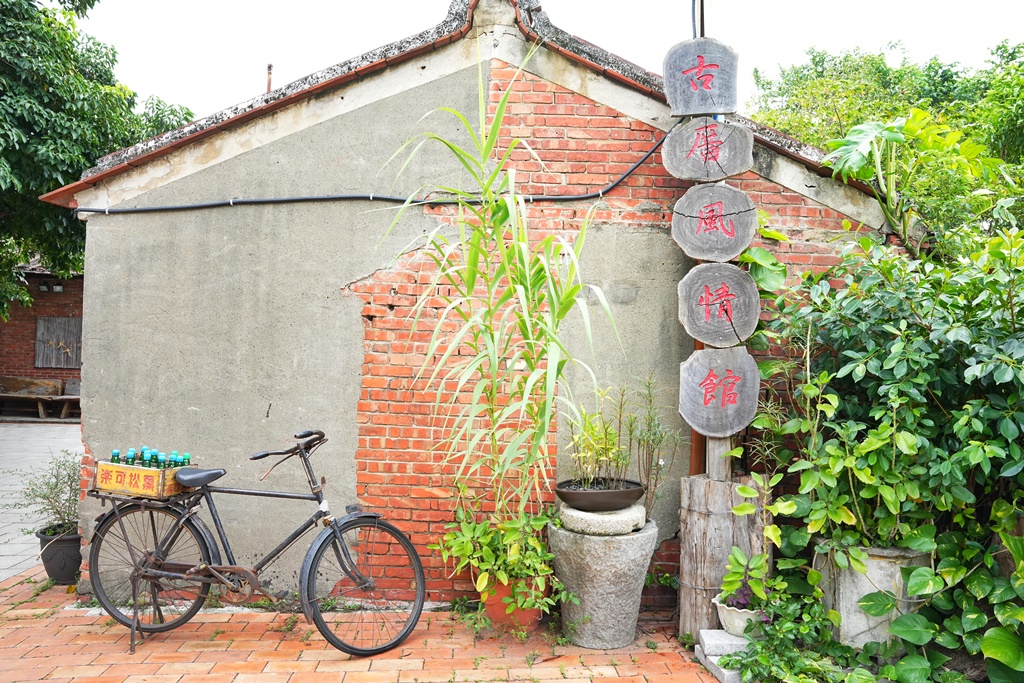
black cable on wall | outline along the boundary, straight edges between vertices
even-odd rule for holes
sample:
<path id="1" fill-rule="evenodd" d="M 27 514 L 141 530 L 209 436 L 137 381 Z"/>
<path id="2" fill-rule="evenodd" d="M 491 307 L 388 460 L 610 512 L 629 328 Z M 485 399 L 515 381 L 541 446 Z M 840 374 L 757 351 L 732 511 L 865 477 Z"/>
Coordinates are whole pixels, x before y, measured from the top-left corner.
<path id="1" fill-rule="evenodd" d="M 460 200 L 450 199 L 410 199 L 405 197 L 371 194 L 344 194 L 337 195 L 303 196 L 247 199 L 234 199 L 203 203 L 125 208 L 97 208 L 81 207 L 74 210 L 76 216 L 83 213 L 111 215 L 188 211 L 229 207 L 320 202 L 355 201 L 364 201 L 431 206 L 439 206 L 457 204 Z M 559 195 L 555 196 L 535 195 L 526 195 L 520 196 L 524 201 L 533 203 L 541 201 L 560 202 L 586 200 L 603 198 L 631 175 L 658 150 L 672 130 L 681 123 L 680 118 L 660 140 L 622 175 L 601 190 L 580 195 Z M 471 199 L 468 203 L 478 203 Z"/>

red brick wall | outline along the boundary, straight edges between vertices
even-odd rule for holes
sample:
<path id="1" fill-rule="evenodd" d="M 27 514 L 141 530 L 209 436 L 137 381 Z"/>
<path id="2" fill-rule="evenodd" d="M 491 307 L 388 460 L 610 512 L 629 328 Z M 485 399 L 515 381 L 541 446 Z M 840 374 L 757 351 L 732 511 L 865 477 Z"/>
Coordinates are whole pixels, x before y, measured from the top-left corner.
<path id="1" fill-rule="evenodd" d="M 357 493 L 365 508 L 380 512 L 410 535 L 424 562 L 429 600 L 446 600 L 473 592 L 467 576 L 453 578 L 438 555 L 426 546 L 436 541 L 452 518 L 455 504 L 451 466 L 443 466 L 443 454 L 432 450 L 445 434 L 433 417 L 434 394 L 423 380 L 413 383 L 423 361 L 440 309 L 427 306 L 414 333 L 410 314 L 417 298 L 430 280 L 432 264 L 417 255 L 406 255 L 394 265 L 348 288 L 363 299 L 364 357 L 360 400 L 358 404 Z M 604 188 L 648 152 L 663 133 L 650 126 L 527 73 L 513 87 L 501 134 L 500 155 L 513 136 L 527 141 L 540 160 L 523 148 L 512 154 L 519 194 L 578 195 Z M 557 232 L 572 240 L 586 214 L 598 204 L 593 219 L 625 229 L 642 226 L 669 232 L 673 206 L 689 185 L 665 172 L 659 152 L 599 203 L 592 200 L 562 203 L 540 202 L 528 204 L 530 226 L 539 234 Z M 837 262 L 835 237 L 843 235 L 843 215 L 750 172 L 730 180 L 771 216 L 771 227 L 790 236 L 790 243 L 755 243 L 772 251 L 793 270 L 825 267 Z M 655 552 L 650 572 L 679 575 L 679 541 L 670 538 Z M 671 609 L 676 601 L 674 590 L 654 585 L 644 592 L 644 607 L 651 609 Z M 491 112 L 516 71 L 499 62 L 492 63 Z M 93 463 L 90 453 L 83 462 L 83 487 L 88 485 Z M 441 220 L 449 219 L 444 210 L 429 210 Z"/>
<path id="2" fill-rule="evenodd" d="M 412 379 L 421 366 L 438 309 L 426 308 L 414 335 L 409 312 L 431 276 L 423 260 L 409 255 L 392 267 L 350 287 L 363 298 L 364 354 L 362 393 L 358 409 L 357 492 L 366 507 L 384 512 L 410 535 L 423 557 L 431 600 L 444 600 L 472 591 L 467 577 L 452 578 L 438 555 L 425 547 L 439 538 L 455 507 L 450 469 L 442 468 L 442 454 L 429 451 L 444 434 L 431 418 L 434 396 L 422 381 L 415 385 Z M 650 126 L 527 73 L 512 88 L 497 154 L 502 154 L 512 136 L 527 141 L 536 156 L 521 148 L 512 154 L 518 193 L 542 195 L 582 194 L 604 188 L 640 159 L 663 134 Z M 729 181 L 749 194 L 754 202 L 772 217 L 771 226 L 787 234 L 792 242 L 761 244 L 795 268 L 824 267 L 837 261 L 834 237 L 842 233 L 842 215 L 750 172 Z M 657 153 L 601 202 L 593 218 L 607 224 L 656 227 L 669 232 L 673 206 L 689 185 L 667 174 Z M 539 202 L 528 205 L 530 226 L 540 234 L 557 232 L 571 239 L 595 200 L 561 203 Z M 658 549 L 650 571 L 678 575 L 679 542 L 671 538 Z M 499 62 L 492 63 L 491 112 L 516 71 Z M 657 609 L 671 608 L 675 603 L 674 590 L 655 586 L 645 590 L 644 606 Z"/>
<path id="3" fill-rule="evenodd" d="M 35 357 L 36 321 L 38 317 L 82 317 L 83 277 L 78 277 L 62 282 L 64 289 L 63 293 L 39 292 L 38 285 L 41 280 L 54 281 L 52 276 L 27 275 L 29 289 L 34 303 L 28 308 L 16 304 L 12 306 L 8 323 L 0 322 L 0 375 L 46 379 L 80 379 L 81 373 L 79 368 L 35 368 Z"/>

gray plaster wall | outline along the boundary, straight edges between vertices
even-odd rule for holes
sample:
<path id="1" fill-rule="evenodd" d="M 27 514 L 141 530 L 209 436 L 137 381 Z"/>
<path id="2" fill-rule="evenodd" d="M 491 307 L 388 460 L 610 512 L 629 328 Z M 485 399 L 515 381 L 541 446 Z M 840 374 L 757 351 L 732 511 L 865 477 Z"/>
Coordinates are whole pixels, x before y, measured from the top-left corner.
<path id="1" fill-rule="evenodd" d="M 390 236 L 381 241 L 395 213 L 376 202 L 300 204 L 96 217 L 88 221 L 82 367 L 84 439 L 98 457 L 143 444 L 163 450 L 189 451 L 200 467 L 224 467 L 228 473 L 217 484 L 257 489 L 308 490 L 299 462 L 290 460 L 261 483 L 259 478 L 274 460 L 248 461 L 249 453 L 291 445 L 290 436 L 304 429 L 322 429 L 331 440 L 313 456 L 314 471 L 328 480 L 326 494 L 336 514 L 355 499 L 356 408 L 360 393 L 363 358 L 362 300 L 344 288 L 384 267 L 414 238 L 434 225 L 419 212 L 409 211 Z M 461 141 L 454 118 L 436 114 L 425 124 L 420 117 L 442 105 L 475 112 L 478 70 L 474 67 L 321 123 L 144 194 L 122 206 L 184 204 L 225 199 L 372 192 L 406 196 L 426 184 L 459 184 L 461 167 L 437 146 L 426 145 L 393 188 L 400 161 L 378 171 L 403 143 L 426 128 Z M 240 563 L 251 565 L 312 513 L 314 504 L 222 495 L 217 502 Z M 279 589 L 296 589 L 298 567 L 308 543 L 301 541 L 265 573 Z M 81 511 L 87 534 L 99 507 L 88 500 Z"/>
<path id="2" fill-rule="evenodd" d="M 589 228 L 580 264 L 583 281 L 600 287 L 607 298 L 615 324 L 610 324 L 595 295 L 588 298 L 592 326 L 593 348 L 588 340 L 580 316 L 573 316 L 564 329 L 567 342 L 576 357 L 591 366 L 600 387 L 623 386 L 638 388 L 644 379 L 654 375 L 662 419 L 672 429 L 680 430 L 681 438 L 673 468 L 664 474 L 652 516 L 658 527 L 659 541 L 676 536 L 679 526 L 679 478 L 688 475 L 690 430 L 677 412 L 679 364 L 693 352 L 693 340 L 687 336 L 678 320 L 678 283 L 694 264 L 671 239 L 669 226 L 633 226 L 597 222 Z M 593 410 L 595 403 L 588 375 L 578 369 L 570 373 L 569 385 L 574 399 Z M 563 419 L 559 425 L 559 452 L 568 452 L 569 428 Z M 564 456 L 559 463 L 559 480 L 572 477 L 571 464 Z"/>

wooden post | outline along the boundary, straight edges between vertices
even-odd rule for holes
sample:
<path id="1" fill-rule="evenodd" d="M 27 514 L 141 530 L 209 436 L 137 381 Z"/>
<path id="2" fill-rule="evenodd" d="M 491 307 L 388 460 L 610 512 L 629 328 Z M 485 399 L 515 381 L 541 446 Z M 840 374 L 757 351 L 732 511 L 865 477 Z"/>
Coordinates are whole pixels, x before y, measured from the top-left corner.
<path id="1" fill-rule="evenodd" d="M 724 456 L 732 447 L 732 437 L 719 438 L 706 437 L 706 470 L 708 478 L 717 481 L 729 482 L 732 478 L 732 458 Z"/>
<path id="2" fill-rule="evenodd" d="M 748 554 L 763 552 L 763 532 L 759 515 L 737 516 L 730 510 L 746 500 L 735 491 L 741 482 L 716 481 L 702 475 L 682 479 L 680 506 L 680 587 L 679 592 L 680 634 L 689 633 L 695 637 L 701 629 L 714 629 L 719 627 L 716 608 L 711 600 L 719 591 L 729 553 L 734 544 Z"/>

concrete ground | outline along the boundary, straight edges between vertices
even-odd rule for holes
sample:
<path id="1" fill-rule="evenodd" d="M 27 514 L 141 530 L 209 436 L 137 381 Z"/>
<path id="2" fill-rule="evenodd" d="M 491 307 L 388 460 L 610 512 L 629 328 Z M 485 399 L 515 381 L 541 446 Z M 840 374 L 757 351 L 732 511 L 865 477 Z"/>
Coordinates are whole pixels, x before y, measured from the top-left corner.
<path id="1" fill-rule="evenodd" d="M 80 423 L 60 424 L 38 422 L 26 423 L 6 423 L 0 423 L 0 503 L 11 503 L 15 493 L 21 486 L 20 477 L 7 471 L 13 469 L 31 470 L 43 466 L 65 449 L 77 453 L 83 453 Z M 21 530 L 25 528 L 36 528 L 41 520 L 37 518 L 23 518 L 22 511 L 0 509 L 0 581 L 33 567 L 38 563 L 39 541 L 31 534 L 23 534 Z"/>
<path id="2" fill-rule="evenodd" d="M 0 682 L 41 681 L 84 683 L 390 683 L 488 681 L 550 683 L 716 683 L 714 678 L 693 661 L 693 653 L 678 642 L 672 622 L 651 620 L 652 615 L 642 614 L 638 639 L 628 647 L 609 651 L 591 650 L 560 644 L 552 632 L 543 630 L 522 640 L 511 635 L 484 634 L 478 639 L 447 612 L 425 613 L 407 641 L 392 651 L 371 658 L 353 658 L 333 648 L 299 615 L 254 611 L 205 610 L 188 623 L 172 631 L 147 638 L 129 654 L 129 630 L 112 622 L 100 609 L 77 606 L 76 597 L 60 587 L 45 588 L 41 566 L 0 583 Z"/>

